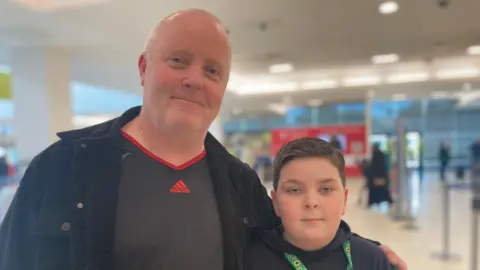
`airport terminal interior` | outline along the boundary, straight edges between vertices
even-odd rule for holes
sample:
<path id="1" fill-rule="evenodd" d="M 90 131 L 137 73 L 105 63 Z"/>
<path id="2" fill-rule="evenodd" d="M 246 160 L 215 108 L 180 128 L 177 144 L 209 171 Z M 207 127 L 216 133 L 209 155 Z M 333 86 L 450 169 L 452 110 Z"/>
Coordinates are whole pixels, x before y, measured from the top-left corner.
<path id="1" fill-rule="evenodd" d="M 219 114 L 209 131 L 234 155 L 254 168 L 268 190 L 272 189 L 272 158 L 283 144 L 297 138 L 309 136 L 335 142 L 345 156 L 349 194 L 346 220 L 359 235 L 387 244 L 405 260 L 410 269 L 477 270 L 478 210 L 473 207 L 477 192 L 475 182 L 480 176 L 473 168 L 480 157 L 480 1 L 444 0 L 295 1 L 275 0 L 186 0 L 182 1 L 84 0 L 66 1 L 0 0 L 0 167 L 6 166 L 5 175 L 0 175 L 0 221 L 4 216 L 26 169 L 34 156 L 57 140 L 56 132 L 85 127 L 106 121 L 143 102 L 137 63 L 151 29 L 160 19 L 181 9 L 198 8 L 208 10 L 217 16 L 226 29 L 232 50 L 232 64 L 229 81 Z M 369 192 L 361 165 L 362 160 L 368 159 L 374 146 L 384 153 L 387 159 L 393 205 L 383 203 L 368 205 Z"/>

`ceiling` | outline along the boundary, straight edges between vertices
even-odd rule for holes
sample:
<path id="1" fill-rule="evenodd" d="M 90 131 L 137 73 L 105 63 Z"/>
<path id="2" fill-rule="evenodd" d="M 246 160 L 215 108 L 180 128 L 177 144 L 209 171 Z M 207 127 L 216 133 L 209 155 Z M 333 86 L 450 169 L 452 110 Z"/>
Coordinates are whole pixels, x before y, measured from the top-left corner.
<path id="1" fill-rule="evenodd" d="M 435 72 L 440 68 L 480 68 L 480 57 L 466 57 L 467 46 L 480 43 L 480 0 L 452 0 L 449 8 L 440 8 L 435 0 L 423 1 L 401 0 L 399 12 L 386 16 L 379 14 L 378 7 L 381 1 L 306 0 L 302 1 L 280 0 L 178 0 L 174 1 L 156 0 L 96 0 L 103 3 L 75 7 L 46 12 L 37 12 L 14 0 L 0 0 L 0 63 L 10 65 L 10 49 L 16 46 L 60 46 L 68 48 L 72 54 L 72 76 L 74 80 L 120 90 L 140 92 L 136 63 L 150 29 L 159 19 L 180 9 L 196 7 L 208 9 L 220 18 L 229 31 L 233 52 L 232 89 L 247 83 L 255 86 L 268 84 L 269 91 L 280 85 L 291 84 L 299 85 L 316 80 L 338 80 L 350 76 L 386 76 L 394 72 Z M 439 91 L 458 91 L 466 81 L 480 90 L 480 76 L 474 78 L 451 80 L 431 80 L 424 82 L 393 84 L 382 83 L 357 87 L 345 87 L 341 85 L 332 89 L 314 89 L 301 91 L 292 86 L 282 93 L 257 95 L 240 95 L 230 92 L 227 97 L 224 108 L 228 110 L 239 108 L 243 110 L 263 110 L 266 103 L 284 102 L 286 94 L 290 103 L 304 104 L 313 98 L 328 101 L 362 100 L 368 90 L 374 89 L 377 97 L 388 98 L 397 93 L 420 96 Z M 370 59 L 373 55 L 395 53 L 400 54 L 400 63 L 378 66 L 371 65 Z M 294 64 L 294 71 L 287 74 L 269 74 L 268 66 L 286 62 Z"/>

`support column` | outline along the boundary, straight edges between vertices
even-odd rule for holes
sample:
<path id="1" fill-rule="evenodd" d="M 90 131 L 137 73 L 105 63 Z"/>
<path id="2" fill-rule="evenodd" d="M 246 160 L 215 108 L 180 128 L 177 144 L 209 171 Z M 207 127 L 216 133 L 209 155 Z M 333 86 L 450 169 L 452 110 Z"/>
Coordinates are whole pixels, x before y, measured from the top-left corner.
<path id="1" fill-rule="evenodd" d="M 13 92 L 14 114 L 14 130 L 19 161 L 29 160 L 58 139 L 55 133 L 73 128 L 70 83 L 70 57 L 68 53 L 59 48 L 47 48 L 41 47 L 29 48 L 15 48 L 12 52 L 11 80 Z"/>
<path id="2" fill-rule="evenodd" d="M 371 136 L 372 130 L 372 111 L 371 113 L 374 95 L 374 91 L 370 89 L 367 93 L 365 100 L 365 114 L 364 118 L 365 128 L 366 148 L 366 157 L 370 157 L 371 151 L 371 145 L 369 139 L 370 134 Z"/>

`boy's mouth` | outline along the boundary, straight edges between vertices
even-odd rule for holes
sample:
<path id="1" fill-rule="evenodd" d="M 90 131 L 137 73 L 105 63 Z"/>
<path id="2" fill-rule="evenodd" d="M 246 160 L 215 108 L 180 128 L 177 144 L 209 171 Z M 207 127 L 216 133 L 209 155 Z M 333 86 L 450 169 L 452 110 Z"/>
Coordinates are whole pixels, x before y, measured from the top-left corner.
<path id="1" fill-rule="evenodd" d="M 301 219 L 301 221 L 306 222 L 311 222 L 322 221 L 325 219 L 319 218 L 303 218 L 305 219 Z"/>

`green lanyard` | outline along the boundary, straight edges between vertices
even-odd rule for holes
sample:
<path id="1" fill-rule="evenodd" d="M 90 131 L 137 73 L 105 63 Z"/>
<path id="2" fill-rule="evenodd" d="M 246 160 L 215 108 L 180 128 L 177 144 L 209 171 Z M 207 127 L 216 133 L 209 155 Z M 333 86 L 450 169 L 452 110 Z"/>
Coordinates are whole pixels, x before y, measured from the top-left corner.
<path id="1" fill-rule="evenodd" d="M 291 254 L 285 253 L 285 257 L 291 264 L 296 270 L 308 270 L 300 260 L 297 256 Z M 351 255 L 351 247 L 350 242 L 348 239 L 343 245 L 343 249 L 348 262 L 346 269 L 347 270 L 353 270 L 353 267 Z"/>

